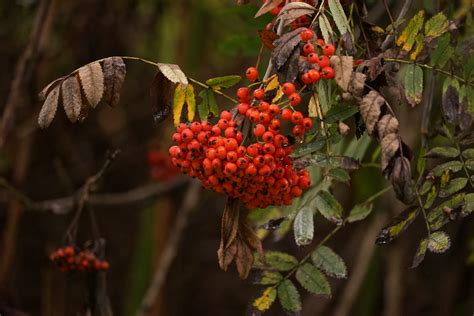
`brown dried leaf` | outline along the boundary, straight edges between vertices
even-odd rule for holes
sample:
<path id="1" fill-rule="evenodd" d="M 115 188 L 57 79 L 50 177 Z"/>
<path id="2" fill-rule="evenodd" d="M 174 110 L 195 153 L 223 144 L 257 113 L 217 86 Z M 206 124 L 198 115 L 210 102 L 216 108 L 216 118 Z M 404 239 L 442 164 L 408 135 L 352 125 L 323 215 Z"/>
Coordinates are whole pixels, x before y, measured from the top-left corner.
<path id="1" fill-rule="evenodd" d="M 294 82 L 298 76 L 300 69 L 300 65 L 299 61 L 300 55 L 300 50 L 296 47 L 295 47 L 289 58 L 283 67 L 278 71 L 279 79 L 280 82 Z"/>
<path id="2" fill-rule="evenodd" d="M 60 85 L 56 85 L 54 89 L 49 92 L 39 114 L 38 123 L 41 128 L 47 128 L 51 123 L 55 116 L 57 110 L 59 99 L 60 89 Z"/>
<path id="3" fill-rule="evenodd" d="M 317 11 L 315 7 L 309 4 L 302 2 L 290 2 L 285 5 L 282 9 L 277 17 L 276 21 L 282 21 L 283 25 L 286 26 L 290 24 L 295 20 L 300 17 L 306 15 L 310 15 Z"/>
<path id="4" fill-rule="evenodd" d="M 379 119 L 381 112 L 381 108 L 385 101 L 383 97 L 376 91 L 372 90 L 363 98 L 360 104 L 360 112 L 368 131 L 369 135 L 371 135 Z"/>
<path id="5" fill-rule="evenodd" d="M 126 73 L 126 67 L 124 62 L 121 57 L 110 57 L 105 59 L 103 64 L 104 76 L 104 84 L 105 88 L 104 93 L 104 101 L 112 107 L 116 106 L 119 102 L 120 98 L 120 94 L 121 88 L 125 79 Z"/>
<path id="6" fill-rule="evenodd" d="M 406 204 L 410 204 L 414 201 L 415 195 L 413 189 L 413 181 L 411 175 L 411 167 L 410 162 L 407 158 L 403 157 L 397 157 L 395 161 L 394 166 L 392 172 L 390 176 L 390 180 L 396 194 L 397 198 Z"/>
<path id="7" fill-rule="evenodd" d="M 279 36 L 274 32 L 273 31 L 264 29 L 265 30 L 259 30 L 258 33 L 262 43 L 266 47 L 270 50 L 273 50 L 274 48 L 273 42 L 279 38 Z"/>
<path id="8" fill-rule="evenodd" d="M 331 64 L 334 69 L 334 78 L 336 82 L 344 91 L 348 91 L 349 85 L 351 81 L 353 70 L 353 56 L 339 56 L 335 55 L 330 58 Z"/>
<path id="9" fill-rule="evenodd" d="M 83 103 L 82 98 L 80 87 L 80 82 L 79 84 L 78 78 L 76 74 L 75 74 L 70 77 L 64 80 L 61 86 L 62 94 L 62 99 L 63 107 L 67 116 L 72 123 L 76 122 L 80 116 L 82 104 Z"/>
<path id="10" fill-rule="evenodd" d="M 82 89 L 87 100 L 89 104 L 94 109 L 100 101 L 103 95 L 104 91 L 104 78 L 102 68 L 98 62 L 94 62 L 94 63 L 86 65 L 82 67 L 78 70 L 79 77 Z"/>
<path id="11" fill-rule="evenodd" d="M 391 159 L 393 158 L 400 147 L 400 140 L 398 134 L 392 133 L 387 135 L 381 140 L 381 162 L 382 170 L 385 171 L 389 164 Z"/>
<path id="12" fill-rule="evenodd" d="M 187 78 L 178 65 L 174 64 L 170 64 L 160 63 L 159 62 L 158 67 L 163 74 L 167 79 L 173 83 L 180 83 L 183 87 L 183 89 L 185 89 L 188 83 L 188 82 Z"/>
<path id="13" fill-rule="evenodd" d="M 256 18 L 270 11 L 278 6 L 284 0 L 266 0 L 262 5 L 254 17 Z"/>
<path id="14" fill-rule="evenodd" d="M 380 139 L 382 139 L 387 135 L 393 133 L 398 134 L 399 123 L 397 119 L 393 116 L 390 114 L 386 114 L 378 121 L 377 126 L 378 134 Z"/>
<path id="15" fill-rule="evenodd" d="M 38 95 L 38 97 L 40 101 L 44 101 L 51 90 L 57 86 L 60 82 L 66 78 L 66 76 L 63 76 L 57 79 L 56 79 L 48 84 Z"/>
<path id="16" fill-rule="evenodd" d="M 351 80 L 349 84 L 348 90 L 351 94 L 359 97 L 363 95 L 365 87 L 366 75 L 360 72 L 353 72 L 352 75 Z"/>
<path id="17" fill-rule="evenodd" d="M 339 132 L 342 136 L 346 136 L 349 132 L 350 131 L 350 127 L 346 124 L 344 122 L 340 121 L 338 125 L 338 128 Z"/>
<path id="18" fill-rule="evenodd" d="M 301 31 L 305 28 L 297 28 L 299 29 L 283 34 L 279 39 L 275 40 L 273 44 L 275 47 L 273 51 L 271 57 L 272 61 L 275 67 L 278 72 L 282 67 L 288 61 L 290 57 L 293 53 L 295 48 L 299 44 L 301 40 L 300 35 Z"/>
<path id="19" fill-rule="evenodd" d="M 365 63 L 367 63 L 369 78 L 372 82 L 374 80 L 382 73 L 383 69 L 382 60 L 382 56 L 380 55 L 378 56 L 370 59 Z"/>
<path id="20" fill-rule="evenodd" d="M 235 243 L 239 228 L 239 205 L 237 200 L 232 199 L 228 199 L 226 206 L 225 206 L 221 224 L 221 241 L 220 246 L 218 250 L 218 257 L 219 265 L 221 269 L 226 270 L 234 258 L 237 250 L 233 248 Z"/>
<path id="21" fill-rule="evenodd" d="M 150 94 L 151 104 L 153 116 L 155 123 L 159 123 L 165 120 L 171 113 L 172 106 L 175 87 L 175 84 L 170 81 L 159 71 L 155 76 L 150 87 Z"/>
<path id="22" fill-rule="evenodd" d="M 254 260 L 253 253 L 249 246 L 243 241 L 239 239 L 239 240 L 236 241 L 237 245 L 237 251 L 235 257 L 236 264 L 237 270 L 241 279 L 246 279 L 252 267 Z"/>

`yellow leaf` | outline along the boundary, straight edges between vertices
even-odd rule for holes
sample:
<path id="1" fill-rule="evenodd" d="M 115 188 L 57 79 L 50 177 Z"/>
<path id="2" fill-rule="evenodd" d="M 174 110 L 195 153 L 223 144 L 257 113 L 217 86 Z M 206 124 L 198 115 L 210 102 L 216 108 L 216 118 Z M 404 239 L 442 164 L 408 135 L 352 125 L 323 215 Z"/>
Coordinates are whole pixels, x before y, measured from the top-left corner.
<path id="1" fill-rule="evenodd" d="M 397 40 L 396 43 L 397 46 L 402 46 L 402 49 L 408 52 L 411 50 L 415 42 L 415 38 L 422 28 L 424 20 L 424 11 L 420 10 L 409 22 Z"/>
<path id="2" fill-rule="evenodd" d="M 308 109 L 309 117 L 318 117 L 317 107 L 317 103 L 318 101 L 316 100 L 314 95 L 313 95 L 310 100 L 310 101 L 308 105 Z"/>
<path id="3" fill-rule="evenodd" d="M 196 104 L 194 89 L 194 87 L 190 84 L 188 84 L 186 88 L 185 97 L 186 102 L 187 106 L 188 116 L 188 121 L 192 122 L 195 116 Z"/>
<path id="4" fill-rule="evenodd" d="M 268 83 L 265 89 L 265 92 L 270 91 L 276 89 L 279 85 L 278 77 L 276 74 L 269 78 Z"/>
<path id="5" fill-rule="evenodd" d="M 276 103 L 281 99 L 284 94 L 282 89 L 280 85 L 275 96 L 272 100 L 272 103 Z"/>
<path id="6" fill-rule="evenodd" d="M 385 33 L 384 29 L 380 28 L 382 27 L 376 26 L 374 26 L 370 29 L 373 31 L 377 33 Z"/>
<path id="7" fill-rule="evenodd" d="M 263 312 L 264 311 L 268 310 L 274 301 L 275 301 L 277 293 L 276 289 L 273 287 L 270 287 L 266 288 L 261 297 L 258 298 L 254 301 L 253 306 L 257 308 L 258 310 Z"/>
<path id="8" fill-rule="evenodd" d="M 185 101 L 185 92 L 184 92 L 181 84 L 178 84 L 176 87 L 173 102 L 173 113 L 174 123 L 176 127 L 180 122 L 180 119 L 182 111 Z"/>
<path id="9" fill-rule="evenodd" d="M 422 50 L 424 46 L 424 37 L 420 32 L 416 37 L 415 42 L 416 40 L 416 48 L 412 52 L 410 55 L 410 59 L 412 60 L 416 60 L 417 57 Z"/>

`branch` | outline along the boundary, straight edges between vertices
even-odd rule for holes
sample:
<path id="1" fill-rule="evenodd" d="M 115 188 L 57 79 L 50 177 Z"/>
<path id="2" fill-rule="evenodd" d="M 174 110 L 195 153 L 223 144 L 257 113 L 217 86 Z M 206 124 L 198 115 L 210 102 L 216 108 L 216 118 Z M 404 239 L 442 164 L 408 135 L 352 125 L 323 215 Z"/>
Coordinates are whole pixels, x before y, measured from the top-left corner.
<path id="1" fill-rule="evenodd" d="M 405 2 L 398 16 L 396 21 L 399 21 L 403 19 L 407 13 L 409 8 L 410 8 L 412 1 L 413 0 L 405 0 Z M 388 34 L 381 46 L 381 50 L 384 51 L 389 47 L 395 38 L 395 35 L 393 34 Z M 392 30 L 394 32 L 395 30 L 396 29 Z"/>
<path id="2" fill-rule="evenodd" d="M 153 277 L 137 312 L 136 311 L 136 316 L 143 316 L 147 314 L 153 306 L 164 283 L 172 263 L 177 254 L 179 244 L 183 236 L 185 230 L 187 226 L 189 217 L 192 211 L 196 206 L 198 202 L 201 190 L 201 186 L 199 182 L 195 181 L 190 184 L 182 204 L 177 213 L 176 219 L 165 247 L 162 253 L 154 272 Z"/>

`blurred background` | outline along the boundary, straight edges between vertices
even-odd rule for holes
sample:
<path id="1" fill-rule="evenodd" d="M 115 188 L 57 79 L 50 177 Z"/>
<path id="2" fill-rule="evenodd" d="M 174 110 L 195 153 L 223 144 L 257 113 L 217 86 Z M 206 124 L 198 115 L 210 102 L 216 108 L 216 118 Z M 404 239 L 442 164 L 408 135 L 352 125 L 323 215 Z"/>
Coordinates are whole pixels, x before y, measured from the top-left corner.
<path id="1" fill-rule="evenodd" d="M 0 176 L 35 202 L 70 196 L 101 168 L 109 151 L 120 149 L 121 153 L 102 179 L 98 193 L 143 192 L 147 193 L 140 199 L 128 194 L 123 200 L 91 205 L 100 234 L 106 241 L 106 257 L 112 266 L 106 276 L 111 305 L 115 315 L 134 315 L 142 300 L 164 248 L 168 244 L 178 210 L 186 194 L 188 183 L 177 174 L 153 179 L 149 162 L 150 150 L 167 152 L 172 131 L 171 121 L 156 126 L 151 115 L 149 87 L 156 70 L 139 62 L 127 61 L 127 74 L 119 107 L 113 108 L 101 103 L 83 123 L 71 124 L 60 108 L 49 130 L 39 130 L 36 121 L 41 105 L 36 95 L 49 82 L 91 61 L 113 55 L 139 56 L 153 61 L 179 64 L 186 74 L 203 81 L 210 77 L 231 74 L 243 75 L 244 69 L 253 64 L 260 48 L 257 31 L 264 28 L 272 17 L 252 18 L 261 2 L 256 0 L 245 6 L 236 6 L 235 1 L 213 0 L 188 1 L 170 0 L 13 0 L 0 2 L 0 100 L 3 128 L 0 133 Z M 303 315 L 472 315 L 474 311 L 474 224 L 472 217 L 447 227 L 454 246 L 444 255 L 429 255 L 418 269 L 409 269 L 417 244 L 424 234 L 423 221 L 417 222 L 400 238 L 388 247 L 374 246 L 375 237 L 388 219 L 404 209 L 390 193 L 378 200 L 374 214 L 369 219 L 345 228 L 328 244 L 347 261 L 349 279 L 332 281 L 333 295 L 331 299 L 303 296 Z M 71 275 L 60 273 L 49 260 L 49 253 L 63 244 L 63 236 L 73 217 L 73 212 L 61 215 L 45 210 L 28 208 L 12 190 L 0 189 L 0 315 L 7 315 L 68 315 L 77 315 L 84 302 L 86 280 L 81 274 Z M 253 274 L 243 282 L 234 270 L 223 272 L 218 267 L 216 254 L 220 236 L 220 218 L 226 198 L 214 193 L 200 191 L 198 201 L 192 209 L 163 286 L 149 315 L 243 315 L 249 311 L 252 300 L 261 290 L 252 283 Z M 385 183 L 378 169 L 366 169 L 353 173 L 351 185 L 335 187 L 335 194 L 347 209 L 378 191 Z M 413 148 L 419 146 L 415 126 L 419 126 L 420 109 L 396 108 L 404 139 Z M 286 250 L 300 258 L 306 254 L 307 249 L 297 249 L 291 233 L 278 242 L 271 236 L 264 241 L 265 249 Z M 367 1 L 370 21 L 383 26 L 389 25 L 383 1 Z M 78 244 L 95 237 L 89 218 L 86 212 L 79 222 Z M 414 1 L 408 17 L 422 8 L 432 11 L 437 1 Z M 316 225 L 316 241 L 331 229 L 330 224 L 318 217 Z M 400 11 L 400 2 L 386 0 L 393 13 Z M 267 315 L 283 315 L 282 309 L 276 303 Z M 230 108 L 225 99 L 218 99 L 220 108 Z M 375 143 L 369 148 L 367 160 L 376 147 Z"/>

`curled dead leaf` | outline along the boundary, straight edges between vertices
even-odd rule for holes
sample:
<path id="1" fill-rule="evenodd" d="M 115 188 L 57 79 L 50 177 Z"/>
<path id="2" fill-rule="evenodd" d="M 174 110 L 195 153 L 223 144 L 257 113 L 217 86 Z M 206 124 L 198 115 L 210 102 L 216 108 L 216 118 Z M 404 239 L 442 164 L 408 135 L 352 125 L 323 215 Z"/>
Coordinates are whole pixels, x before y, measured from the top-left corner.
<path id="1" fill-rule="evenodd" d="M 381 164 L 383 172 L 388 167 L 391 160 L 395 155 L 396 153 L 400 148 L 401 143 L 398 134 L 394 133 L 391 133 L 387 135 L 381 140 Z"/>
<path id="2" fill-rule="evenodd" d="M 41 128 L 47 128 L 51 123 L 55 116 L 57 110 L 59 99 L 60 89 L 60 85 L 56 85 L 48 94 L 39 114 L 38 123 Z"/>
<path id="3" fill-rule="evenodd" d="M 410 161 L 405 157 L 396 157 L 394 164 L 393 169 L 390 175 L 390 180 L 396 194 L 397 198 L 406 204 L 410 204 L 414 201 L 415 197 L 414 190 L 414 184 L 412 178 Z"/>
<path id="4" fill-rule="evenodd" d="M 61 87 L 62 98 L 62 102 L 65 112 L 67 116 L 71 122 L 76 122 L 80 116 L 82 104 L 83 104 L 79 81 L 76 74 L 74 74 L 63 81 Z"/>
<path id="5" fill-rule="evenodd" d="M 334 69 L 334 77 L 335 81 L 344 91 L 348 91 L 350 81 L 351 82 L 353 70 L 353 56 L 339 56 L 335 55 L 330 58 L 331 64 Z"/>
<path id="6" fill-rule="evenodd" d="M 101 65 L 97 61 L 79 68 L 78 73 L 81 85 L 83 91 L 87 101 L 92 108 L 96 107 L 102 98 L 104 91 L 104 77 Z"/>
<path id="7" fill-rule="evenodd" d="M 126 74 L 126 67 L 124 62 L 121 57 L 110 57 L 105 59 L 103 64 L 104 76 L 104 94 L 103 98 L 106 103 L 113 107 L 119 103 L 120 97 L 120 93 Z"/>
<path id="8" fill-rule="evenodd" d="M 377 91 L 373 90 L 363 97 L 362 101 L 360 103 L 360 112 L 368 131 L 369 135 L 373 135 L 372 134 L 381 114 L 381 108 L 383 104 L 384 106 L 385 100 Z"/>
<path id="9" fill-rule="evenodd" d="M 278 71 L 282 68 L 292 55 L 296 46 L 301 42 L 300 33 L 305 28 L 299 28 L 290 32 L 286 33 L 272 43 L 275 47 L 272 53 L 271 58 L 274 65 L 277 71 Z"/>
<path id="10" fill-rule="evenodd" d="M 386 114 L 379 120 L 377 124 L 377 128 L 378 134 L 380 139 L 382 139 L 387 135 L 393 133 L 398 134 L 399 123 L 397 119 L 393 116 L 390 114 Z"/>

